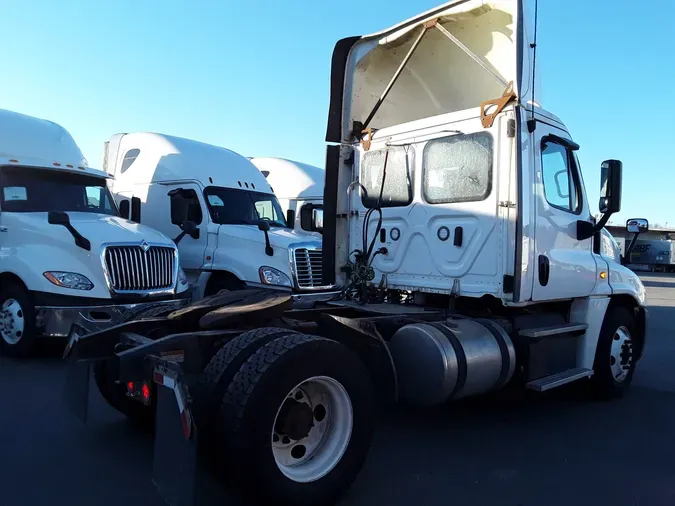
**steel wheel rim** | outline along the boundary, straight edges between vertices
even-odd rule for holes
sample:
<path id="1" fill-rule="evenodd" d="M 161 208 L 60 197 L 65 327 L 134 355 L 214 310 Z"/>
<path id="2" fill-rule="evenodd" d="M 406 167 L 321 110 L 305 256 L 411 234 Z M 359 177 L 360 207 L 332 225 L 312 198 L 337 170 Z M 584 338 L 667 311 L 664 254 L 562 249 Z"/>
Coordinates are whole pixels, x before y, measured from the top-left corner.
<path id="1" fill-rule="evenodd" d="M 633 352 L 631 335 L 629 331 L 625 326 L 621 326 L 614 332 L 612 343 L 610 357 L 610 367 L 614 380 L 618 382 L 623 382 L 627 377 L 633 364 Z"/>
<path id="2" fill-rule="evenodd" d="M 24 330 L 24 312 L 19 302 L 14 299 L 10 298 L 3 303 L 0 315 L 0 334 L 5 342 L 11 345 L 15 345 L 20 341 L 23 336 Z"/>
<path id="3" fill-rule="evenodd" d="M 272 451 L 277 467 L 287 478 L 300 483 L 309 483 L 322 478 L 335 468 L 343 456 L 350 442 L 353 426 L 353 410 L 350 397 L 343 385 L 335 379 L 325 376 L 317 376 L 305 380 L 291 390 L 277 412 L 272 430 Z M 293 416 L 287 412 L 289 403 L 293 404 L 297 410 L 308 416 L 307 408 L 311 408 L 311 426 L 307 435 L 298 439 L 292 439 L 285 431 L 279 431 L 280 425 Z M 296 436 L 291 429 L 291 435 Z"/>

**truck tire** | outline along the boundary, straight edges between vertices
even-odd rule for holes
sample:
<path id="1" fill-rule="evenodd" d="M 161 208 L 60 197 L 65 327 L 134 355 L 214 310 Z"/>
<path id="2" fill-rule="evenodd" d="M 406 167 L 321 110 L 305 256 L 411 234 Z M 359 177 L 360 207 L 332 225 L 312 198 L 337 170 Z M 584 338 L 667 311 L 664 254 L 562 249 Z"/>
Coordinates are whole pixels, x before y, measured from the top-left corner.
<path id="1" fill-rule="evenodd" d="M 254 504 L 290 504 L 305 506 L 325 506 L 336 503 L 352 484 L 363 466 L 370 447 L 374 431 L 375 399 L 370 377 L 364 365 L 351 350 L 337 342 L 316 336 L 293 334 L 277 338 L 259 349 L 243 364 L 228 387 L 219 414 L 219 426 L 224 432 L 228 466 L 245 495 L 255 500 Z"/>
<path id="2" fill-rule="evenodd" d="M 197 384 L 195 398 L 197 404 L 195 408 L 196 420 L 201 430 L 208 430 L 209 423 L 216 417 L 224 394 L 233 377 L 239 369 L 258 348 L 279 337 L 296 332 L 289 329 L 270 327 L 251 330 L 243 333 L 228 342 L 213 356 L 200 376 Z"/>
<path id="3" fill-rule="evenodd" d="M 591 382 L 593 392 L 598 398 L 605 399 L 617 398 L 623 396 L 630 386 L 636 366 L 633 344 L 633 336 L 635 336 L 635 321 L 629 310 L 621 306 L 609 307 L 604 320 L 599 336 L 594 363 L 594 375 Z"/>
<path id="4" fill-rule="evenodd" d="M 35 311 L 30 295 L 24 288 L 16 284 L 6 284 L 0 291 L 0 352 L 5 355 L 16 357 L 27 357 L 33 355 L 36 350 L 38 342 Z"/>
<path id="5" fill-rule="evenodd" d="M 105 401 L 113 408 L 126 416 L 129 420 L 138 425 L 149 428 L 154 426 L 156 411 L 156 388 L 154 384 L 150 384 L 151 392 L 151 402 L 149 406 L 144 405 L 139 401 L 132 399 L 126 395 L 126 385 L 121 384 L 116 381 L 118 376 L 114 361 L 108 360 L 95 363 L 93 369 L 94 379 L 98 389 Z"/>

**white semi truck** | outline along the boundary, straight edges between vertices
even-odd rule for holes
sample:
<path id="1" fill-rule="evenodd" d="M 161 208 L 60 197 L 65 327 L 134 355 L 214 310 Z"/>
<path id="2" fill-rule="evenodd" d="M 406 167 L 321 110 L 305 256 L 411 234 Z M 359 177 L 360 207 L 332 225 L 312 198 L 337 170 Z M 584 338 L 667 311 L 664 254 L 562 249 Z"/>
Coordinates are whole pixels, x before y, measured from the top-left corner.
<path id="1" fill-rule="evenodd" d="M 289 295 L 251 290 L 211 296 L 150 326 L 141 321 L 85 338 L 75 345 L 82 357 L 119 360 L 121 382 L 155 381 L 158 395 L 146 408 L 157 410 L 154 481 L 167 501 L 206 504 L 195 463 L 203 448 L 222 477 L 262 504 L 326 505 L 335 503 L 358 475 L 370 448 L 377 400 L 430 406 L 507 387 L 543 392 L 577 381 L 600 398 L 621 397 L 629 388 L 646 342 L 645 288 L 638 277 L 619 263 L 611 241 L 603 254 L 602 228 L 621 203 L 621 162 L 609 159 L 601 165 L 600 220 L 593 220 L 573 137 L 562 121 L 534 101 L 535 25 L 527 0 L 493 1 L 455 0 L 378 33 L 343 39 L 336 44 L 332 60 L 323 226 L 323 283 L 342 287 L 340 297 L 307 310 L 292 309 Z M 72 367 L 87 367 L 88 361 L 77 361 Z"/>
<path id="2" fill-rule="evenodd" d="M 194 288 L 192 297 L 195 301 L 224 289 L 235 290 L 247 287 L 263 287 L 290 292 L 299 301 L 326 296 L 332 287 L 322 285 L 321 264 L 321 236 L 317 232 L 294 231 L 267 180 L 250 160 L 230 150 L 196 141 L 157 133 L 141 132 L 114 135 L 104 146 L 104 167 L 116 177 L 111 187 L 118 202 L 138 200 L 139 214 L 131 218 L 176 238 L 181 257 L 181 264 Z"/>
<path id="3" fill-rule="evenodd" d="M 107 185 L 110 175 L 88 166 L 77 144 L 64 128 L 55 123 L 10 111 L 0 110 L 0 297 L 0 353 L 17 356 L 31 355 L 42 337 L 67 337 L 71 331 L 82 334 L 112 326 L 154 308 L 169 311 L 187 302 L 188 285 L 179 266 L 178 252 L 171 240 L 155 230 L 122 219 Z"/>
<path id="4" fill-rule="evenodd" d="M 325 174 L 325 170 L 321 168 L 307 164 L 281 158 L 267 157 L 252 157 L 251 161 L 261 172 L 266 178 L 278 199 L 280 206 L 286 214 L 296 230 L 304 230 L 310 232 L 321 232 L 323 219 L 323 197 Z"/>

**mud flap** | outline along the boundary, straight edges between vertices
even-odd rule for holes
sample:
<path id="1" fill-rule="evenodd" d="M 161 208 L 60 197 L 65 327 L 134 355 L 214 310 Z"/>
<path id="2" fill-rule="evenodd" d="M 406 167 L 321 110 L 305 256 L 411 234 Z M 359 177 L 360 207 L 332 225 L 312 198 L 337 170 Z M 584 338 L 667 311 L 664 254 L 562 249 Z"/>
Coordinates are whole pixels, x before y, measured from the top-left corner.
<path id="1" fill-rule="evenodd" d="M 87 422 L 89 395 L 91 372 L 91 362 L 79 360 L 77 349 L 77 334 L 72 334 L 69 340 L 65 355 L 68 354 L 68 363 L 63 395 L 63 401 L 69 411 L 84 423 Z"/>
<path id="2" fill-rule="evenodd" d="M 157 406 L 153 469 L 153 482 L 164 500 L 171 506 L 195 506 L 202 503 L 197 496 L 200 491 L 197 449 L 197 435 L 187 403 L 187 390 L 177 379 L 175 373 L 158 366 L 155 370 L 153 381 L 158 384 L 157 393 Z"/>

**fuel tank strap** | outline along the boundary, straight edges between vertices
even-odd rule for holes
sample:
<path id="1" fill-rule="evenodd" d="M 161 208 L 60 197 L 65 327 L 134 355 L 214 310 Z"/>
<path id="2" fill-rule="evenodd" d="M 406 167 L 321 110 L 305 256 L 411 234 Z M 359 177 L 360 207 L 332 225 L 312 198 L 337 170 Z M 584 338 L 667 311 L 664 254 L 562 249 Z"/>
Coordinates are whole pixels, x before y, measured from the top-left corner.
<path id="1" fill-rule="evenodd" d="M 509 372 L 511 368 L 511 360 L 509 350 L 502 334 L 505 330 L 500 331 L 501 328 L 495 323 L 493 321 L 481 318 L 475 320 L 486 328 L 494 337 L 499 347 L 502 358 L 502 365 L 499 378 L 494 387 L 496 389 L 503 387 L 509 379 Z"/>
<path id="2" fill-rule="evenodd" d="M 467 376 L 467 359 L 462 345 L 455 333 L 446 325 L 436 322 L 428 322 L 428 324 L 438 330 L 447 338 L 455 353 L 457 361 L 457 381 L 449 397 L 450 398 L 454 397 L 459 392 L 463 390 Z"/>

